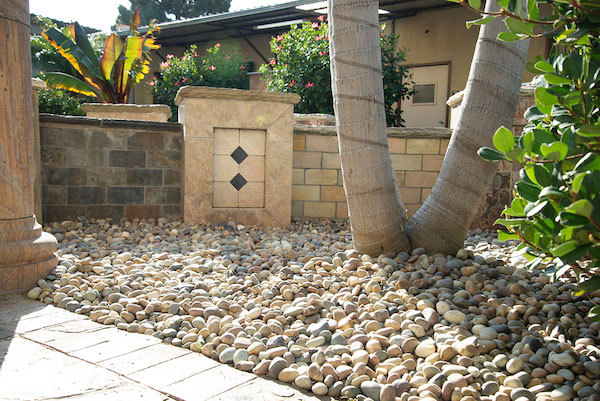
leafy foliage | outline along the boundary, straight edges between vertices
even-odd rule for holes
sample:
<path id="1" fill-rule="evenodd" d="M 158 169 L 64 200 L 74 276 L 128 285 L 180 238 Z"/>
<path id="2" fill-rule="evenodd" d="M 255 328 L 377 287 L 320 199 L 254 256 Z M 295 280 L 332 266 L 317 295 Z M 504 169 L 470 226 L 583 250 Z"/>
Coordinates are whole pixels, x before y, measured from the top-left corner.
<path id="1" fill-rule="evenodd" d="M 295 93 L 299 94 L 302 99 L 295 107 L 295 111 L 301 113 L 324 113 L 333 114 L 333 102 L 331 85 L 329 51 L 328 25 L 325 18 L 321 16 L 318 22 L 306 22 L 301 25 L 292 25 L 289 31 L 273 38 L 270 43 L 271 51 L 277 56 L 269 64 L 262 65 L 259 70 L 266 78 L 268 88 L 273 91 Z M 411 96 L 414 92 L 411 87 L 409 70 L 400 64 L 405 60 L 405 50 L 397 50 L 398 35 L 381 35 L 384 96 L 387 126 L 401 126 L 404 121 L 401 117 L 400 110 L 396 109 L 398 102 Z"/>
<path id="2" fill-rule="evenodd" d="M 567 274 L 575 276 L 579 282 L 579 295 L 600 290 L 600 37 L 600 4 L 587 1 L 553 1 L 553 14 L 547 17 L 539 16 L 538 5 L 542 0 L 528 0 L 528 13 L 518 11 L 514 1 L 498 0 L 504 10 L 483 17 L 503 17 L 509 32 L 501 33 L 498 38 L 508 41 L 531 37 L 548 37 L 554 40 L 553 56 L 546 60 L 539 55 L 527 64 L 528 70 L 540 74 L 536 79 L 535 105 L 526 111 L 525 116 L 529 122 L 518 139 L 503 126 L 494 135 L 494 149 L 484 148 L 479 150 L 480 157 L 491 161 L 504 160 L 521 165 L 520 180 L 515 186 L 514 200 L 504 211 L 505 218 L 496 221 L 509 229 L 499 235 L 500 240 L 513 239 L 520 240 L 519 253 L 528 258 L 530 267 L 545 266 L 547 272 L 559 277 Z M 600 306 L 595 306 L 590 314 L 597 317 L 600 313 Z"/>
<path id="3" fill-rule="evenodd" d="M 44 90 L 39 91 L 38 95 L 39 109 L 39 113 L 45 113 L 63 115 L 82 116 L 86 114 L 81 109 L 81 104 L 93 102 L 94 98 L 84 97 L 74 97 L 62 90 L 49 88 Z"/>
<path id="4" fill-rule="evenodd" d="M 177 110 L 174 101 L 178 90 L 183 86 L 205 86 L 231 88 L 248 89 L 249 81 L 247 73 L 250 63 L 236 48 L 223 49 L 220 43 L 216 43 L 215 45 L 207 49 L 204 55 L 199 54 L 197 46 L 193 44 L 183 57 L 179 58 L 167 54 L 167 60 L 161 64 L 158 72 L 153 80 L 149 84 L 156 103 L 169 105 L 173 112 L 172 120 L 176 120 Z"/>
<path id="5" fill-rule="evenodd" d="M 131 22 L 130 35 L 126 38 L 125 43 L 114 33 L 108 36 L 100 60 L 82 27 L 76 22 L 71 25 L 68 32 L 64 33 L 55 28 L 49 28 L 41 33 L 44 37 L 75 70 L 75 75 L 63 72 L 49 72 L 45 74 L 47 84 L 51 87 L 67 90 L 87 96 L 95 96 L 101 101 L 107 103 L 127 103 L 132 87 L 140 81 L 150 71 L 150 52 L 160 47 L 155 41 L 156 28 L 151 24 L 146 33 L 142 35 L 138 30 L 140 23 L 139 13 L 137 9 Z"/>
<path id="6" fill-rule="evenodd" d="M 170 16 L 174 16 L 176 21 L 185 18 L 192 18 L 200 16 L 229 11 L 231 0 L 130 0 L 131 6 L 128 8 L 122 5 L 118 7 L 119 14 L 116 21 L 117 25 L 127 25 L 133 16 L 134 10 L 139 9 L 141 16 L 141 21 L 142 25 L 148 25 L 152 20 L 156 20 L 160 23 L 174 20 Z"/>

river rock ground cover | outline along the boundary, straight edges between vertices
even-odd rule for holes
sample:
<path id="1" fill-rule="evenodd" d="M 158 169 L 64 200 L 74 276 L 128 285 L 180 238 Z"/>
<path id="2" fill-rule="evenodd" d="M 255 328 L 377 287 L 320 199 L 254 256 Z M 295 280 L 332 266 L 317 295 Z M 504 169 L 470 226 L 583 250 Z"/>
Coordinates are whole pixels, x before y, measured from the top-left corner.
<path id="1" fill-rule="evenodd" d="M 512 256 L 515 243 L 500 243 L 495 232 L 471 232 L 457 255 L 427 255 L 423 249 L 371 258 L 352 249 L 349 228 L 345 222 L 294 223 L 287 229 L 263 229 L 235 225 L 191 226 L 161 219 L 114 223 L 108 220 L 78 219 L 44 227 L 59 240 L 59 266 L 27 296 L 90 317 L 95 321 L 129 331 L 155 336 L 168 343 L 196 351 L 241 370 L 268 376 L 317 394 L 343 399 L 386 401 L 440 400 L 453 401 L 600 400 L 600 342 L 598 337 L 600 324 L 586 317 L 588 311 L 599 299 L 573 297 L 575 285 L 566 280 L 553 282 L 545 273 L 527 271 L 521 258 Z"/>

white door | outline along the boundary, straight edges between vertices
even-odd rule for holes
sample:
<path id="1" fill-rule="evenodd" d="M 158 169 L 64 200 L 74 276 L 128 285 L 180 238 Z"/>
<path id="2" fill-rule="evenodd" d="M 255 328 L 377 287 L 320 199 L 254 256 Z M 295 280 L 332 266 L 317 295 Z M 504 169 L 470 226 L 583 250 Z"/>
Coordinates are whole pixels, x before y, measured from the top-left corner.
<path id="1" fill-rule="evenodd" d="M 447 127 L 447 109 L 446 102 L 448 97 L 449 73 L 449 65 L 444 65 L 411 67 L 412 79 L 415 83 L 415 95 L 401 103 L 402 117 L 405 121 L 405 127 Z"/>

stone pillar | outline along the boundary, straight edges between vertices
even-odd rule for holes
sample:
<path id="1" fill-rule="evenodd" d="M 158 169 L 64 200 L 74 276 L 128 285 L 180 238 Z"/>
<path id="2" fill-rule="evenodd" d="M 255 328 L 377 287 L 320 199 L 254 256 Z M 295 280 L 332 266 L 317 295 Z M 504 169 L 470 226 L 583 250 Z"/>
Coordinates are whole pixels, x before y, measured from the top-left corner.
<path id="1" fill-rule="evenodd" d="M 37 280 L 48 274 L 57 265 L 57 259 L 54 253 L 57 243 L 53 236 L 43 231 L 34 214 L 34 152 L 31 69 L 29 34 L 29 13 L 28 0 L 1 0 L 0 5 L 0 92 L 0 293 L 22 291 L 34 286 Z"/>
<path id="2" fill-rule="evenodd" d="M 46 89 L 46 84 L 40 79 L 32 78 L 32 105 L 33 109 L 34 145 L 33 151 L 34 163 L 34 212 L 38 220 L 42 221 L 42 198 L 41 191 L 42 193 L 41 174 L 41 153 L 40 138 L 39 115 L 39 111 L 38 94 L 40 90 Z"/>
<path id="3" fill-rule="evenodd" d="M 183 124 L 184 136 L 184 221 L 192 224 L 234 221 L 245 225 L 278 226 L 289 226 L 291 215 L 292 148 L 293 138 L 293 107 L 301 98 L 296 94 L 278 93 L 233 89 L 188 86 L 179 89 L 174 103 L 179 106 L 178 112 L 179 122 Z"/>

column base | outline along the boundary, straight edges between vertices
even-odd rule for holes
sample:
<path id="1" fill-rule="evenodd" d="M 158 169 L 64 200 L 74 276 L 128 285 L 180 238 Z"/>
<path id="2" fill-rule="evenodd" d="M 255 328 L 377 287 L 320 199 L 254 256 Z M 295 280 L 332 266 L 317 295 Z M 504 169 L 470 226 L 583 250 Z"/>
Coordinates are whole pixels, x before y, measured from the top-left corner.
<path id="1" fill-rule="evenodd" d="M 57 242 L 54 236 L 41 230 L 41 226 L 36 222 L 35 216 L 22 219 L 0 220 L 0 294 L 14 292 L 26 291 L 34 287 L 37 281 L 46 276 L 56 267 L 58 260 L 54 253 L 57 248 Z"/>

